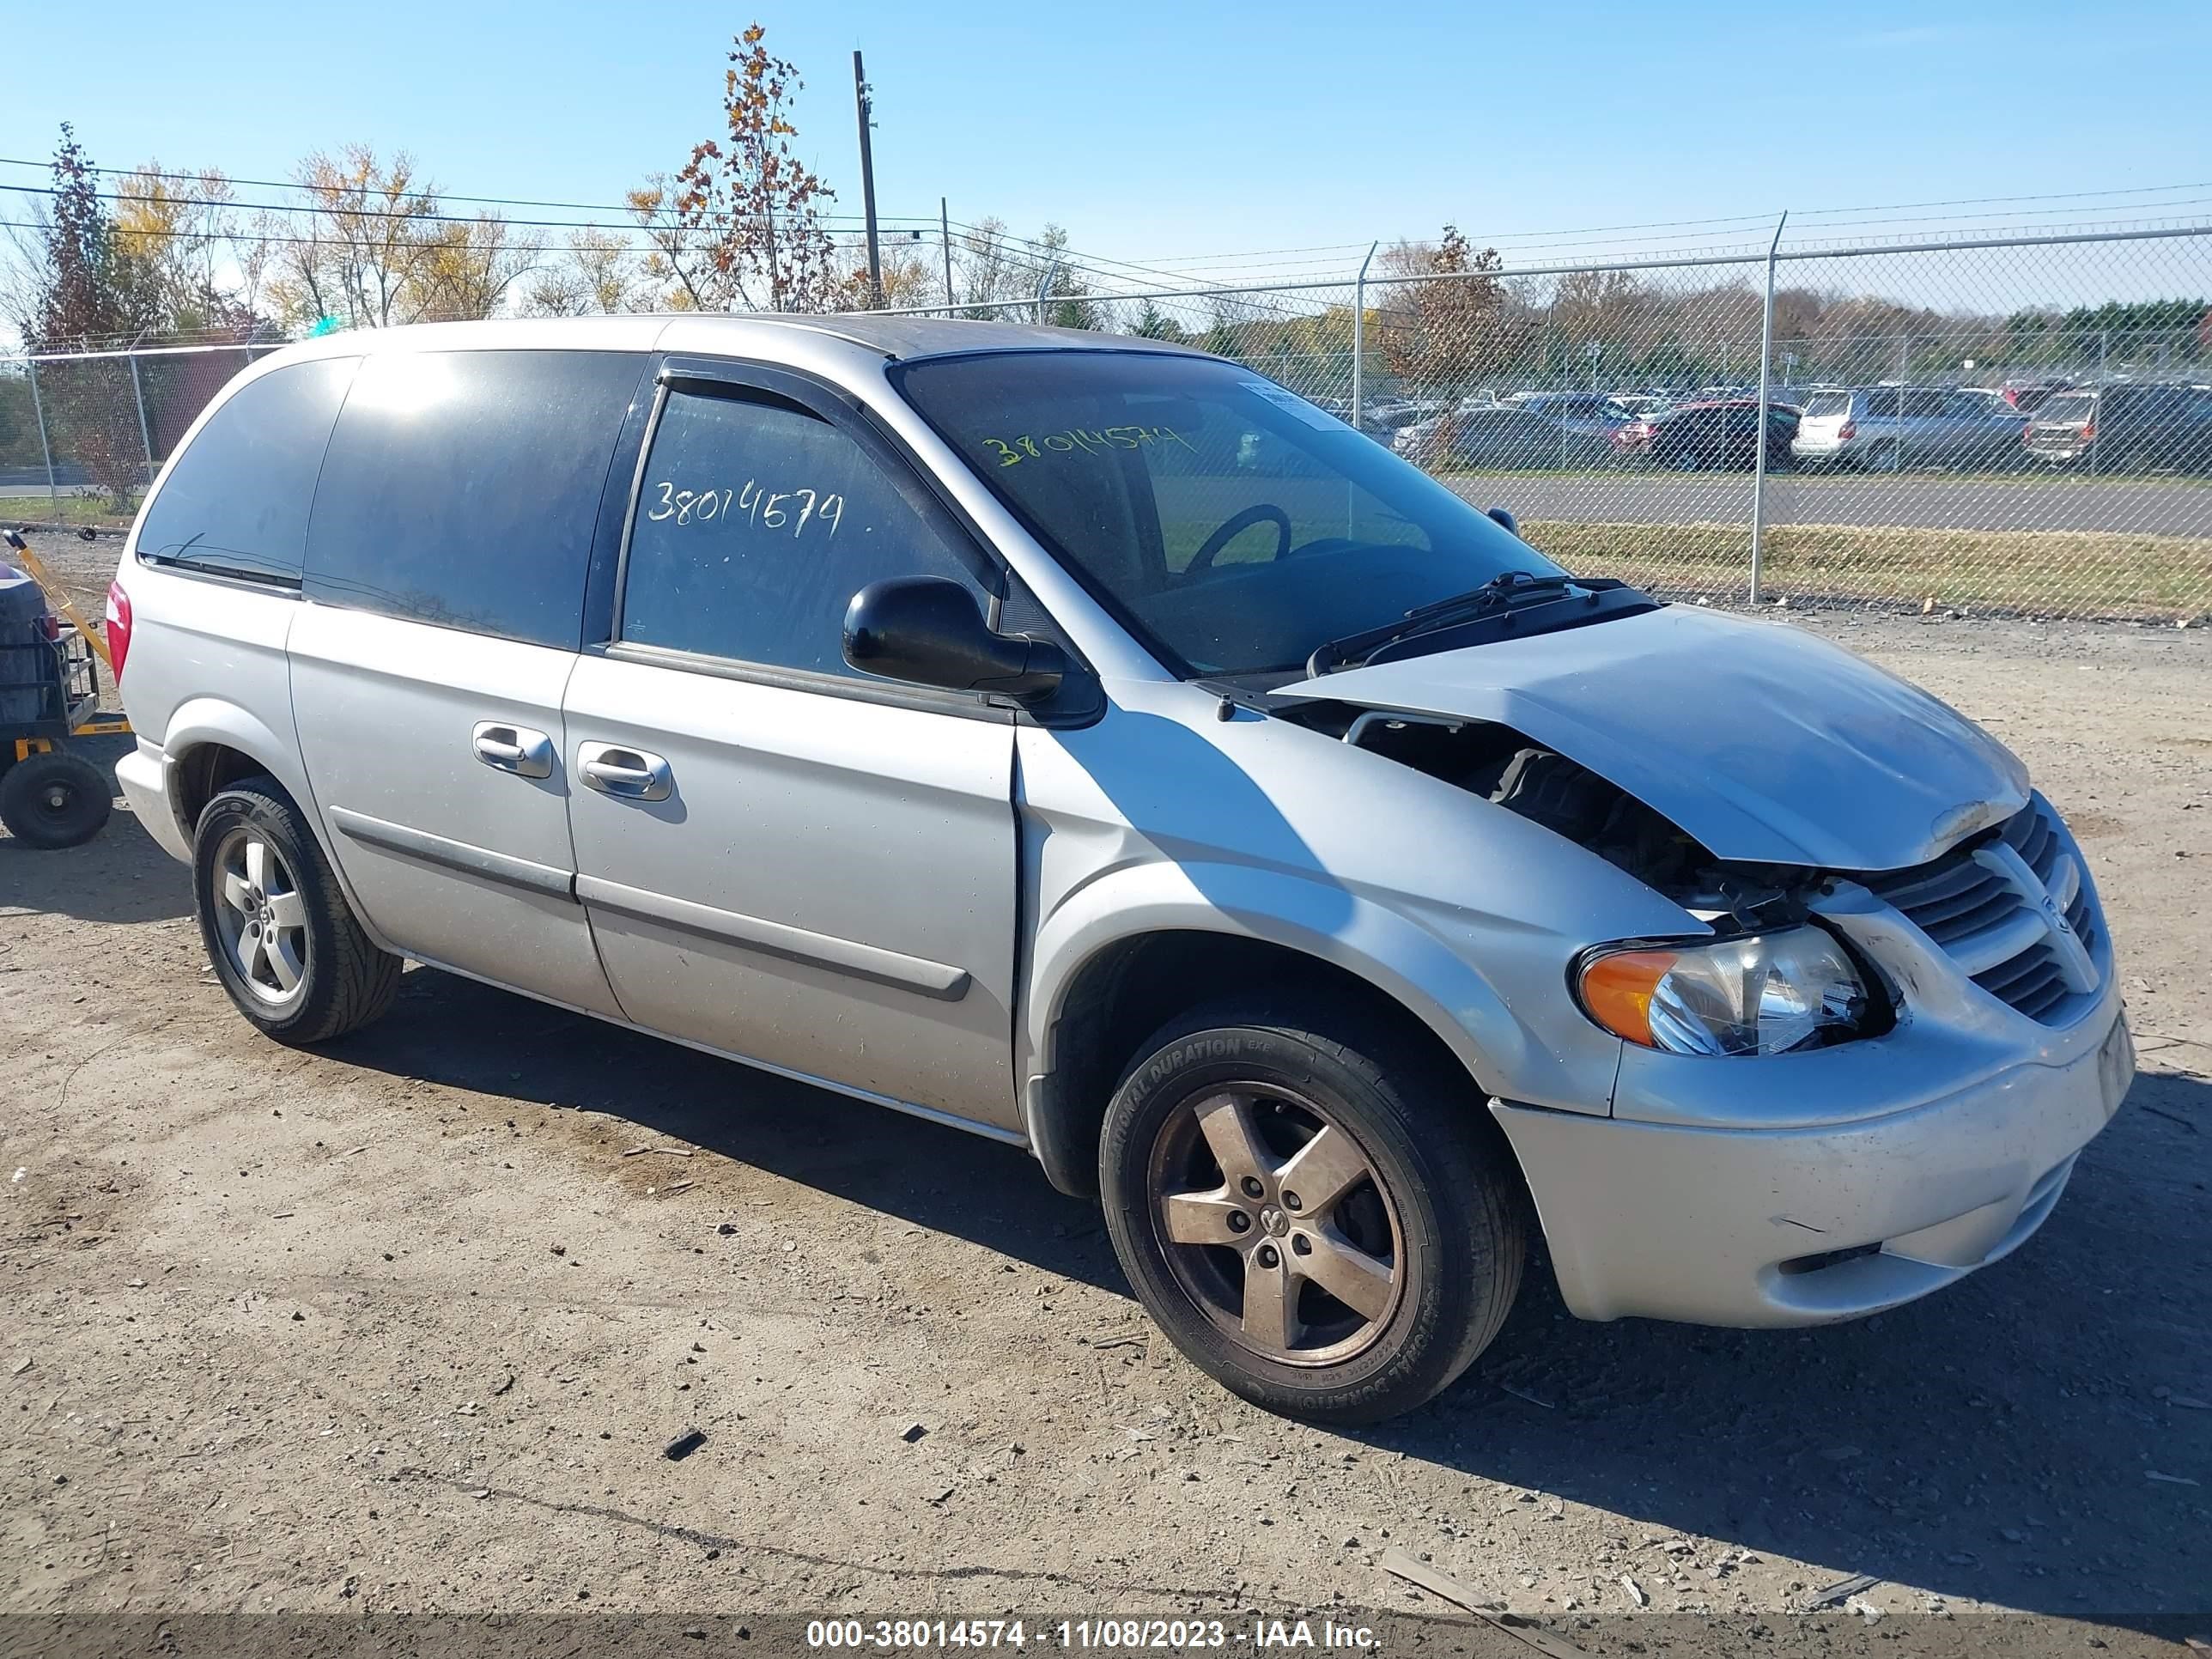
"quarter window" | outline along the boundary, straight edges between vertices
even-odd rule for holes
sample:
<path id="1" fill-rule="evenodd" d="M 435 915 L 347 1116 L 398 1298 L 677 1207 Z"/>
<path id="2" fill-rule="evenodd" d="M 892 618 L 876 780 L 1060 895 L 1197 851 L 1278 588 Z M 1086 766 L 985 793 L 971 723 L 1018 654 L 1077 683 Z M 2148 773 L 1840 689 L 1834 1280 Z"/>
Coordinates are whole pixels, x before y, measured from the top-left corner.
<path id="1" fill-rule="evenodd" d="M 602 494 L 619 430 L 642 373 L 641 354 L 582 351 L 396 352 L 367 359 L 346 400 L 325 459 L 308 536 L 305 592 L 326 602 L 572 650 L 580 645 L 586 570 Z"/>
<path id="2" fill-rule="evenodd" d="M 876 580 L 909 575 L 948 576 L 984 594 L 950 526 L 939 526 L 850 434 L 825 419 L 782 401 L 673 392 L 661 412 L 634 510 L 619 631 L 623 641 L 780 668 L 858 677 L 842 658 L 842 618 L 854 593 Z"/>
<path id="3" fill-rule="evenodd" d="M 299 581 L 317 472 L 358 358 L 332 358 L 276 368 L 245 385 L 218 407 L 179 456 L 146 512 L 136 544 L 140 557 L 187 568 L 290 584 Z"/>

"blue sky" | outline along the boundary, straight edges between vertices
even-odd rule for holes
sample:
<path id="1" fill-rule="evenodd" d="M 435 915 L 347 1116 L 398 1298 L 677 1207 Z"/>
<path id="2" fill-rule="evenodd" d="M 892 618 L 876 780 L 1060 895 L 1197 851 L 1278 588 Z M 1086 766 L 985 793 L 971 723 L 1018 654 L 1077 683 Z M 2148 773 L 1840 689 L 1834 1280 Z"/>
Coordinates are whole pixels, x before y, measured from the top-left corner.
<path id="1" fill-rule="evenodd" d="M 1462 224 L 1477 237 L 1820 208 L 2183 184 L 2212 179 L 2212 10 L 2199 1 L 2065 8 L 2026 0 L 1984 7 L 1668 4 L 1530 6 L 1318 3 L 926 7 L 882 1 L 616 7 L 551 0 L 525 5 L 233 6 L 180 15 L 173 4 L 106 0 L 98 5 L 11 7 L 8 113 L 0 155 L 43 156 L 67 118 L 101 164 L 218 165 L 239 177 L 283 177 L 303 152 L 352 140 L 410 150 L 453 192 L 609 202 L 653 168 L 672 170 L 716 125 L 722 57 L 732 30 L 756 15 L 809 82 L 800 104 L 801 149 L 858 212 L 849 52 L 863 46 L 877 89 L 878 203 L 886 214 L 933 214 L 942 193 L 959 221 L 997 214 L 1022 233 L 1057 220 L 1080 249 L 1137 260 L 1238 252 L 1297 264 L 1358 258 L 1322 248 Z M 1666 231 L 1623 239 L 1658 246 Z"/>

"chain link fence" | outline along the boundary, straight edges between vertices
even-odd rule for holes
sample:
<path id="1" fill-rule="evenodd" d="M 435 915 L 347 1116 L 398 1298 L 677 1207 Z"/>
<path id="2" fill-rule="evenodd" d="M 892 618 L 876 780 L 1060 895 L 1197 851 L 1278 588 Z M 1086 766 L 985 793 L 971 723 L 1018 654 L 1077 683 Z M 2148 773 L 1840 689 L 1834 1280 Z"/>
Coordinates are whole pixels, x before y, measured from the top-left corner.
<path id="1" fill-rule="evenodd" d="M 2212 609 L 2212 234 L 2171 230 L 1818 248 L 1534 269 L 1395 270 L 1333 284 L 1070 299 L 1047 276 L 1037 299 L 924 313 L 1003 317 L 1158 337 L 1212 350 L 1264 372 L 1388 444 L 1478 504 L 1509 506 L 1534 544 L 1578 572 L 1624 576 L 1677 598 L 2068 617 L 2193 622 Z"/>
<path id="2" fill-rule="evenodd" d="M 281 348 L 281 341 L 248 345 L 160 347 L 131 351 L 68 353 L 0 358 L 0 517 L 13 522 L 126 525 L 161 463 L 214 395 L 246 365 Z"/>
<path id="3" fill-rule="evenodd" d="M 1047 269 L 1033 298 L 911 312 L 1036 322 L 1188 343 L 1251 366 L 1386 443 L 1477 504 L 1510 507 L 1530 540 L 1573 570 L 1630 578 L 1674 598 L 2087 618 L 2194 622 L 2212 605 L 2212 228 L 1836 247 L 1782 247 L 1762 252 L 1523 269 L 1445 250 L 1398 250 L 1346 282 L 1112 295 L 1070 293 L 1066 274 Z M 215 391 L 271 343 L 0 360 L 0 518 L 125 523 L 153 472 Z"/>

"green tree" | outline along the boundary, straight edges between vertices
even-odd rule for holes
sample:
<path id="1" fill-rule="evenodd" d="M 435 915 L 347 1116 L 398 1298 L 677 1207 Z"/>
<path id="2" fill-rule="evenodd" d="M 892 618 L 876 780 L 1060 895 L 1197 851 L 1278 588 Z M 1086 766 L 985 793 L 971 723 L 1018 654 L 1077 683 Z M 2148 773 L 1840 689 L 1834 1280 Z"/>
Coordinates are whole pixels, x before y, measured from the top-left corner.
<path id="1" fill-rule="evenodd" d="M 1161 312 L 1151 299 L 1146 299 L 1132 331 L 1136 336 L 1180 343 L 1188 342 L 1188 332 L 1176 321 Z"/>
<path id="2" fill-rule="evenodd" d="M 1098 306 L 1089 298 L 1090 290 L 1076 267 L 1064 257 L 1068 245 L 1068 233 L 1060 225 L 1047 223 L 1037 241 L 1039 276 L 1047 301 L 1043 313 L 1044 321 L 1050 325 L 1070 329 L 1097 330 L 1101 325 Z"/>
<path id="3" fill-rule="evenodd" d="M 84 352 L 127 346 L 156 329 L 161 319 L 158 285 L 151 268 L 121 246 L 96 184 L 96 170 L 66 123 L 52 165 L 52 192 L 37 213 L 33 267 L 17 322 L 32 352 Z M 82 465 L 118 510 L 125 510 L 145 480 L 145 454 L 128 367 L 114 359 L 48 363 L 39 372 L 56 453 Z"/>
<path id="4" fill-rule="evenodd" d="M 47 206 L 37 210 L 36 261 L 27 303 L 17 320 L 27 344 L 35 351 L 86 350 L 125 343 L 157 325 L 160 317 L 157 288 L 152 270 L 123 246 L 99 193 L 94 165 L 75 137 L 72 126 L 64 122 L 52 166 L 52 188 Z"/>

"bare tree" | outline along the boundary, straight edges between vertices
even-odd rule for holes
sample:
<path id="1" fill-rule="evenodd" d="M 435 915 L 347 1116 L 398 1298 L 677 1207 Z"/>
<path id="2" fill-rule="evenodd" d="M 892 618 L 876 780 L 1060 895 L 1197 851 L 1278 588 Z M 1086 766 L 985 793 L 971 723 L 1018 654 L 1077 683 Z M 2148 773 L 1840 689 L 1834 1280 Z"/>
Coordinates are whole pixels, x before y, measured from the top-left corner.
<path id="1" fill-rule="evenodd" d="M 1012 247 L 1006 222 L 994 216 L 986 217 L 962 236 L 959 251 L 959 287 L 963 303 L 970 307 L 987 307 L 990 302 L 1024 297 L 1021 291 L 1021 273 L 1028 268 Z M 997 313 L 989 309 L 971 310 L 970 316 L 987 319 Z"/>
<path id="2" fill-rule="evenodd" d="M 471 221 L 441 222 L 428 228 L 423 240 L 423 255 L 410 275 L 406 299 L 413 320 L 465 320 L 487 318 L 498 310 L 510 290 L 532 267 L 529 255 L 509 246 L 507 223 L 498 215 L 481 214 Z"/>
<path id="3" fill-rule="evenodd" d="M 521 298 L 523 309 L 531 314 L 546 316 L 607 314 L 651 308 L 656 296 L 641 258 L 624 239 L 595 228 L 573 234 L 562 256 L 534 270 Z"/>

